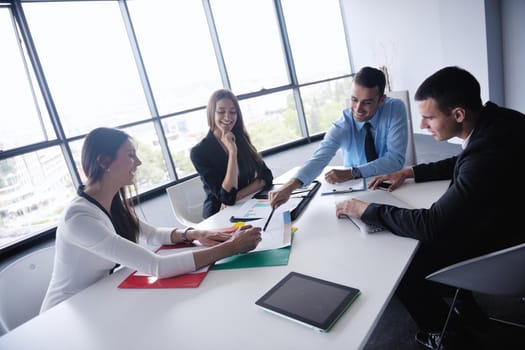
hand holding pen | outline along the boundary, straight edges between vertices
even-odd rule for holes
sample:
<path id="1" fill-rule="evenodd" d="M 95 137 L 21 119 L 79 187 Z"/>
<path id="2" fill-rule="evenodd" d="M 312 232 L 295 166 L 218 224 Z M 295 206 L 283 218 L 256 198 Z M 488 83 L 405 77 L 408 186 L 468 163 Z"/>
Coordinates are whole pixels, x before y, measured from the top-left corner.
<path id="1" fill-rule="evenodd" d="M 276 208 L 272 208 L 272 209 L 269 216 L 268 217 L 268 218 L 262 230 L 262 231 L 266 231 L 268 225 L 274 213 L 275 209 Z"/>
<path id="2" fill-rule="evenodd" d="M 269 192 L 269 198 L 271 207 L 274 209 L 287 202 L 294 191 L 302 187 L 302 183 L 297 179 L 293 178 L 284 185 L 278 189 L 274 191 Z"/>
<path id="3" fill-rule="evenodd" d="M 249 251 L 255 248 L 259 243 L 262 239 L 261 234 L 261 229 L 258 227 L 253 227 L 248 225 L 238 228 L 232 235 L 231 240 L 236 243 L 236 252 L 240 253 L 244 253 Z"/>

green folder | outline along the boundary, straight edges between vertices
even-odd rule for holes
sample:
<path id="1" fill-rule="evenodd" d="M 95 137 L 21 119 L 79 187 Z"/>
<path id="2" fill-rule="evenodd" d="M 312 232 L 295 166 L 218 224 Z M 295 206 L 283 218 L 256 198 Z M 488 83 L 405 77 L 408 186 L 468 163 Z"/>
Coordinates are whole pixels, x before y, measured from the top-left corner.
<path id="1" fill-rule="evenodd" d="M 250 253 L 239 254 L 219 260 L 215 263 L 211 269 L 215 270 L 256 267 L 271 266 L 287 265 L 288 263 L 291 247 L 291 245 L 286 247 L 275 249 Z"/>
<path id="2" fill-rule="evenodd" d="M 288 246 L 271 250 L 259 251 L 248 253 L 238 254 L 230 257 L 224 258 L 218 261 L 212 266 L 211 270 L 233 269 L 242 268 L 287 265 L 289 258 L 291 248 L 291 244 Z M 289 211 L 285 211 L 283 215 L 285 225 L 285 229 L 290 235 L 290 242 L 293 242 L 294 233 L 297 229 L 291 226 L 291 216 Z"/>

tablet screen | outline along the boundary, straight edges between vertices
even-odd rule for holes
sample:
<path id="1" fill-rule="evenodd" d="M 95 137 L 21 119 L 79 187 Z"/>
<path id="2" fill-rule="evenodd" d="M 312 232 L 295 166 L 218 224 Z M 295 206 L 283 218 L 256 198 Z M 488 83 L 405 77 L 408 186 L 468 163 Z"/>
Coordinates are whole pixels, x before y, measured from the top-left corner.
<path id="1" fill-rule="evenodd" d="M 361 293 L 358 289 L 342 285 L 294 272 L 291 272 L 286 276 L 271 289 L 256 301 L 256 305 L 260 306 L 267 310 L 314 328 L 318 330 L 326 332 L 330 330 L 335 323 L 357 297 Z"/>

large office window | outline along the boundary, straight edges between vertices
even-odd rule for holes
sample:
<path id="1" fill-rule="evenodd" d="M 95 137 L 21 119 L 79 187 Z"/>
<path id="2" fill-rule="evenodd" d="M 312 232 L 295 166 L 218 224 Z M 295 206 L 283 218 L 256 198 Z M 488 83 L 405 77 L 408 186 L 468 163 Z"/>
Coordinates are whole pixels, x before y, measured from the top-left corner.
<path id="1" fill-rule="evenodd" d="M 211 0 L 212 10 L 230 83 L 232 90 L 239 94 L 252 92 L 290 84 L 279 27 L 273 0 L 255 0 L 251 1 L 237 0 Z"/>
<path id="2" fill-rule="evenodd" d="M 29 144 L 57 138 L 50 124 L 50 120 L 45 107 L 42 102 L 39 91 L 34 79 L 30 62 L 28 62 L 24 44 L 20 42 L 16 30 L 16 26 L 8 7 L 0 7 L 0 49 L 1 53 L 0 70 L 0 94 L 1 98 L 0 109 L 1 132 L 0 137 L 0 150 L 4 151 Z M 5 173 L 1 173 L 0 177 L 4 179 Z"/>
<path id="3" fill-rule="evenodd" d="M 61 122 L 67 137 L 85 134 L 95 127 L 103 125 L 113 127 L 149 117 L 148 108 L 120 12 L 118 2 L 77 2 L 28 3 L 23 6 L 31 34 Z"/>
<path id="4" fill-rule="evenodd" d="M 210 91 L 223 87 L 211 36 L 202 3 L 194 0 L 180 0 L 176 1 L 156 0 L 127 1 L 131 20 L 137 37 L 139 47 L 152 90 L 159 115 L 166 115 L 205 105 Z"/>
<path id="5" fill-rule="evenodd" d="M 134 138 L 143 164 L 137 174 L 137 195 L 160 193 L 166 186 L 196 174 L 188 155 L 191 147 L 201 140 L 208 131 L 205 108 L 209 97 L 215 89 L 229 88 L 239 97 L 247 129 L 258 151 L 265 152 L 324 133 L 332 121 L 340 117 L 353 75 L 339 0 L 190 0 L 24 1 L 16 0 L 11 2 L 0 2 L 1 95 L 0 118 L 0 250 L 44 232 L 52 232 L 63 209 L 75 194 L 76 187 L 85 180 L 80 163 L 81 147 L 86 134 L 95 127 L 105 126 L 122 128 Z"/>

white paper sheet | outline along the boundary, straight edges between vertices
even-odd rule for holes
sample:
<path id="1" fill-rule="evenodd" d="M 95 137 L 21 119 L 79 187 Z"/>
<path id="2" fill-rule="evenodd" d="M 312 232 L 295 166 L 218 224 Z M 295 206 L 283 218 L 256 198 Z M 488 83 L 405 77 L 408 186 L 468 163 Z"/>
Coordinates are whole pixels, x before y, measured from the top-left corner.
<path id="1" fill-rule="evenodd" d="M 262 240 L 253 251 L 260 251 L 280 248 L 291 245 L 291 236 L 288 231 L 290 230 L 290 225 L 286 225 L 284 217 L 284 212 L 288 212 L 291 206 L 292 210 L 300 200 L 292 198 L 290 201 L 276 209 L 269 222 L 266 230 L 262 232 Z M 266 199 L 248 199 L 235 214 L 235 218 L 262 218 L 260 219 L 251 221 L 247 221 L 244 223 L 257 227 L 264 227 L 271 212 L 271 207 L 269 201 Z"/>

